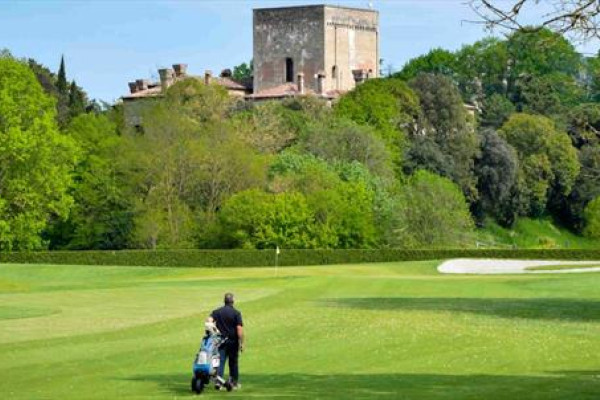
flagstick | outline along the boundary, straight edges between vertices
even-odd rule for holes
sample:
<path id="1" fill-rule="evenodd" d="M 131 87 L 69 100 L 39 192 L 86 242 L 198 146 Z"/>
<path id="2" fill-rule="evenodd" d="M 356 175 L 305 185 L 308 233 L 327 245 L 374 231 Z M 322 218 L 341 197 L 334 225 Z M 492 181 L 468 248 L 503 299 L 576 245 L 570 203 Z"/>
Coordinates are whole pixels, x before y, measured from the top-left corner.
<path id="1" fill-rule="evenodd" d="M 276 273 L 276 277 L 278 277 L 278 272 L 279 268 L 278 264 L 278 259 L 280 252 L 280 250 L 278 246 L 276 246 L 275 255 Z"/>

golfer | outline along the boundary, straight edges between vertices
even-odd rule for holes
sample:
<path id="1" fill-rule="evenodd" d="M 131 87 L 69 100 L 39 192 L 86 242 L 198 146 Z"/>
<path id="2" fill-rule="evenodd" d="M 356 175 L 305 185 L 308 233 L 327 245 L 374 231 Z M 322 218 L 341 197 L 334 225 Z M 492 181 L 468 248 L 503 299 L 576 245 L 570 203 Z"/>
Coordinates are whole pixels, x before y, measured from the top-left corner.
<path id="1" fill-rule="evenodd" d="M 220 364 L 218 374 L 223 379 L 225 363 L 228 358 L 229 362 L 229 382 L 234 389 L 240 389 L 238 361 L 239 352 L 244 350 L 244 340 L 242 314 L 233 307 L 234 303 L 234 296 L 231 292 L 224 295 L 224 306 L 213 311 L 211 315 L 221 333 L 227 340 L 220 350 Z M 217 384 L 215 389 L 220 390 L 222 385 Z"/>

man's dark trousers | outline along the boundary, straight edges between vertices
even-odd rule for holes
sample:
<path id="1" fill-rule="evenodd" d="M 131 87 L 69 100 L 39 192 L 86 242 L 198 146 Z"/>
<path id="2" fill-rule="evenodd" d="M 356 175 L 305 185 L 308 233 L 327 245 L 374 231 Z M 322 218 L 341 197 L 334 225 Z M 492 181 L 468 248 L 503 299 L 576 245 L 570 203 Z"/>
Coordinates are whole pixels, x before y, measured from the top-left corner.
<path id="1" fill-rule="evenodd" d="M 218 373 L 219 376 L 223 377 L 225 365 L 225 363 L 228 359 L 229 365 L 229 374 L 230 378 L 234 383 L 238 383 L 239 371 L 238 365 L 239 353 L 239 343 L 236 339 L 236 341 L 228 341 L 221 347 L 220 352 L 220 363 Z"/>

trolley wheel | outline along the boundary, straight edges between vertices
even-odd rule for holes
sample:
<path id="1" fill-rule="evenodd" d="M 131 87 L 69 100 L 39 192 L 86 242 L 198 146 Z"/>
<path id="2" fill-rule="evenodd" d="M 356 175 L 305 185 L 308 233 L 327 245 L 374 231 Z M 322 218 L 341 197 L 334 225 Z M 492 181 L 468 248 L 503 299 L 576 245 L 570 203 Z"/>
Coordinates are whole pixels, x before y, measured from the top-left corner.
<path id="1" fill-rule="evenodd" d="M 198 378 L 194 377 L 191 382 L 191 388 L 194 393 L 199 394 L 203 392 L 205 384 L 201 379 L 196 379 Z"/>

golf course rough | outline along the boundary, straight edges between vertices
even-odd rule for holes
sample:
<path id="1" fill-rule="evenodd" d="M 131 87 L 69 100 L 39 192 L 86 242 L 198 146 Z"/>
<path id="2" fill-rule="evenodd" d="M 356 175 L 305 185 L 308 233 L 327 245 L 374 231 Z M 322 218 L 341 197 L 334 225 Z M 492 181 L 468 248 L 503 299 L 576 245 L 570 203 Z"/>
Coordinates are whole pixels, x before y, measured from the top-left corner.
<path id="1" fill-rule="evenodd" d="M 600 273 L 572 274 L 473 275 L 439 274 L 438 261 L 316 267 L 214 269 L 0 265 L 0 391 L 3 399 L 106 399 L 113 398 L 154 399 L 193 398 L 189 388 L 192 362 L 202 336 L 203 320 L 210 311 L 220 305 L 224 291 L 234 291 L 244 318 L 248 346 L 241 358 L 241 391 L 221 394 L 209 388 L 201 397 L 347 399 L 596 399 L 600 396 Z"/>

